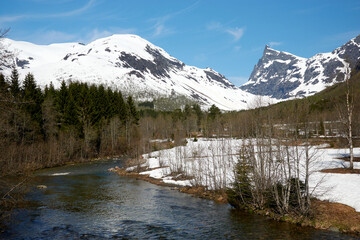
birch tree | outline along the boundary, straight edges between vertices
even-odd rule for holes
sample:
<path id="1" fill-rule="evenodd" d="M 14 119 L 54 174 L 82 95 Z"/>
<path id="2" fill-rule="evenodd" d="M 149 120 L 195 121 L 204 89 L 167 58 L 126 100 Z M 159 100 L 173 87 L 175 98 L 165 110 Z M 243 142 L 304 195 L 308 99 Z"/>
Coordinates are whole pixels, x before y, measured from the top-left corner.
<path id="1" fill-rule="evenodd" d="M 353 147 L 353 138 L 352 134 L 353 128 L 352 130 L 353 122 L 353 121 L 354 100 L 350 84 L 350 80 L 351 80 L 349 71 L 349 65 L 347 64 L 346 72 L 345 76 L 346 80 L 346 87 L 345 98 L 346 96 L 345 102 L 346 100 L 345 107 L 345 111 L 343 110 L 343 106 L 338 106 L 339 117 L 341 122 L 345 127 L 346 131 L 346 137 L 348 141 L 350 164 L 349 169 L 353 169 L 353 162 L 354 158 Z"/>

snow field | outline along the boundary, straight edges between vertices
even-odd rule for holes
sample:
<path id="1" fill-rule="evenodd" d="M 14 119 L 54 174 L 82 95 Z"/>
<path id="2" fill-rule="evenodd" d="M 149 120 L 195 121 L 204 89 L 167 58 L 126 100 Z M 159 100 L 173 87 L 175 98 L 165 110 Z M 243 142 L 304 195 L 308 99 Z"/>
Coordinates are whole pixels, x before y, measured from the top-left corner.
<path id="1" fill-rule="evenodd" d="M 208 139 L 202 138 L 195 142 L 190 138 L 185 146 L 180 146 L 169 149 L 152 152 L 143 156 L 146 162 L 143 166 L 148 167 L 147 171 L 140 172 L 154 178 L 161 179 L 166 183 L 176 184 L 182 186 L 204 186 L 210 189 L 217 189 L 230 187 L 234 180 L 234 169 L 239 157 L 238 153 L 245 140 L 237 139 Z M 360 211 L 360 174 L 342 174 L 322 173 L 318 171 L 323 169 L 347 167 L 348 163 L 338 159 L 347 155 L 347 149 L 329 149 L 322 145 L 309 148 L 310 162 L 310 173 L 309 184 L 310 190 L 314 196 L 321 200 L 327 200 L 344 204 L 353 207 L 356 211 Z M 297 155 L 299 159 L 300 179 L 305 180 L 305 146 L 289 147 L 289 150 L 293 156 Z M 360 155 L 360 148 L 354 148 L 355 157 Z M 354 162 L 354 168 L 359 169 L 360 163 Z M 281 171 L 272 173 L 273 175 L 281 174 Z M 130 172 L 134 167 L 126 169 Z"/>

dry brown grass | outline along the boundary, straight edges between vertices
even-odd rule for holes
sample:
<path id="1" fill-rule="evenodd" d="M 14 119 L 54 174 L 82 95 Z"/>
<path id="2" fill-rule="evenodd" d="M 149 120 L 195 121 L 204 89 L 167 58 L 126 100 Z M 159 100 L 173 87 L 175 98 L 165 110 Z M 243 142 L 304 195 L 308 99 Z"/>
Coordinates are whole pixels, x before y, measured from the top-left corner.
<path id="1" fill-rule="evenodd" d="M 342 158 L 338 158 L 347 162 L 351 161 L 350 160 L 350 157 L 344 157 Z M 353 162 L 360 162 L 360 157 L 354 157 Z"/>
<path id="2" fill-rule="evenodd" d="M 360 169 L 356 169 L 342 168 L 336 168 L 332 169 L 324 169 L 319 172 L 325 173 L 329 173 L 346 174 L 360 174 Z"/>
<path id="3" fill-rule="evenodd" d="M 351 207 L 338 203 L 331 203 L 327 201 L 313 200 L 312 202 L 315 220 L 314 227 L 324 229 L 329 229 L 334 227 L 338 229 L 342 232 L 353 233 L 359 235 L 360 233 L 360 213 L 355 211 L 355 209 Z"/>
<path id="4" fill-rule="evenodd" d="M 182 187 L 178 190 L 181 192 L 187 193 L 197 197 L 208 199 L 212 200 L 218 203 L 227 203 L 227 196 L 225 192 L 226 191 L 213 191 L 207 190 L 203 187 Z"/>

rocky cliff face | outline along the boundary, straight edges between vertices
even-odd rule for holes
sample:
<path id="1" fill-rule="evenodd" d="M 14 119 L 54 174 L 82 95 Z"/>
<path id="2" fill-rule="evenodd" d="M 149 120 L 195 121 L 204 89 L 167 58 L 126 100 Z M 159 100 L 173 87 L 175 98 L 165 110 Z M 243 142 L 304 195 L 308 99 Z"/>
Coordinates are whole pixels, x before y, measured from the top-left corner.
<path id="1" fill-rule="evenodd" d="M 255 66 L 248 82 L 239 88 L 254 94 L 268 96 L 283 100 L 291 98 L 308 96 L 316 93 L 338 82 L 344 81 L 350 75 L 350 70 L 358 64 L 360 59 L 360 35 L 330 53 L 320 53 L 308 59 L 296 56 L 289 53 L 277 51 L 266 46 L 262 57 Z"/>

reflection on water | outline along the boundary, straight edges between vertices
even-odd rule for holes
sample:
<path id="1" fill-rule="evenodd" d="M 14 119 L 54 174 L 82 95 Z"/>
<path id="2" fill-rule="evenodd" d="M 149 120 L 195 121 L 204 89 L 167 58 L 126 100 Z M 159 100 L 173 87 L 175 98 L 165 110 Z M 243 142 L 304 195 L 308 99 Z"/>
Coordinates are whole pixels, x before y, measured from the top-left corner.
<path id="1" fill-rule="evenodd" d="M 163 187 L 126 177 L 120 177 L 112 173 L 108 173 L 107 169 L 116 165 L 121 165 L 121 162 L 111 161 L 104 161 L 88 164 L 81 164 L 39 171 L 36 177 L 32 180 L 34 186 L 42 184 L 47 185 L 46 189 L 35 189 L 27 196 L 31 203 L 28 209 L 19 209 L 15 221 L 9 225 L 9 230 L 1 235 L 0 238 L 9 239 L 100 239 L 109 238 L 132 239 L 352 239 L 348 236 L 330 232 L 298 227 L 290 224 L 271 221 L 259 216 L 236 212 L 226 205 L 218 204 L 208 200 L 200 199 Z"/>

